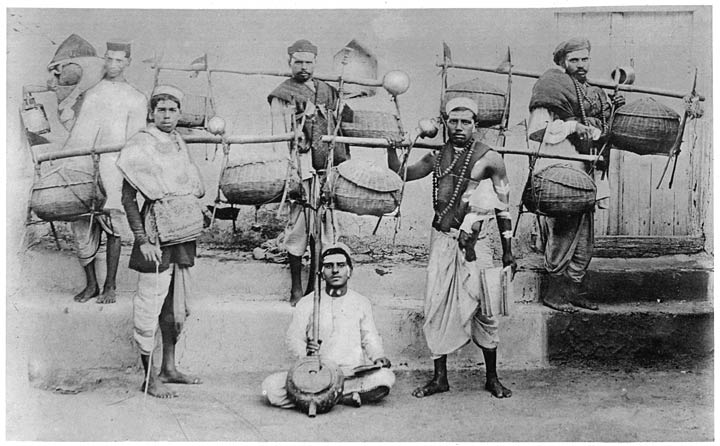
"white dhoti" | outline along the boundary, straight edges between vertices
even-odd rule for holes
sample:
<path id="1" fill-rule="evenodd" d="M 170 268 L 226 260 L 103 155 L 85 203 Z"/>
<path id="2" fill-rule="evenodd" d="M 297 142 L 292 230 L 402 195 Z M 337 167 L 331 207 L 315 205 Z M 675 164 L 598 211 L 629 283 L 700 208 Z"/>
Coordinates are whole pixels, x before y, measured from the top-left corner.
<path id="1" fill-rule="evenodd" d="M 314 233 L 316 215 L 315 211 L 304 206 L 299 202 L 294 201 L 289 203 L 290 207 L 284 241 L 286 249 L 290 255 L 299 257 L 304 255 L 309 241 L 309 234 Z M 321 236 L 321 246 L 329 246 L 337 242 L 337 232 L 333 211 L 328 209 L 322 217 L 322 225 L 319 229 Z M 306 196 L 310 195 L 310 184 L 311 180 L 305 180 L 302 185 L 306 190 Z"/>
<path id="2" fill-rule="evenodd" d="M 361 376 L 357 377 L 352 376 L 345 379 L 343 394 L 348 395 L 358 391 L 362 400 L 364 395 L 382 386 L 391 389 L 395 382 L 395 375 L 389 368 L 382 368 L 377 370 L 365 373 Z M 262 384 L 262 394 L 268 403 L 274 406 L 285 408 L 291 408 L 295 407 L 293 403 L 288 396 L 286 386 L 287 372 L 278 372 L 267 377 Z"/>
<path id="3" fill-rule="evenodd" d="M 175 330 L 174 336 L 179 335 L 178 325 L 184 322 L 187 313 L 186 298 L 191 293 L 190 284 L 190 269 L 173 264 L 170 268 L 158 273 L 138 273 L 138 282 L 137 291 L 133 298 L 133 319 L 134 327 L 133 336 L 142 354 L 147 356 L 153 351 L 155 342 L 155 334 L 159 326 L 161 314 L 163 323 Z M 163 312 L 163 306 L 168 296 L 172 296 L 173 301 L 171 305 L 166 306 Z"/>
<path id="4" fill-rule="evenodd" d="M 427 343 L 434 359 L 458 350 L 472 339 L 475 343 L 484 348 L 495 348 L 498 344 L 498 321 L 492 316 L 484 315 L 480 304 L 483 278 L 482 271 L 493 267 L 492 254 L 487 233 L 489 224 L 485 222 L 475 246 L 477 259 L 473 262 L 468 262 L 458 245 L 457 230 L 447 233 L 441 232 L 433 229 L 431 236 L 431 246 L 428 266 L 427 285 L 424 310 L 425 320 L 423 328 Z"/>
<path id="5" fill-rule="evenodd" d="M 93 215 L 91 220 L 91 216 L 85 216 L 72 222 L 71 225 L 74 237 L 74 245 L 77 256 L 81 266 L 85 267 L 94 261 L 100 246 L 102 231 L 111 236 L 120 237 L 120 231 L 113 225 L 118 219 L 113 219 L 108 215 Z"/>
<path id="6" fill-rule="evenodd" d="M 100 176 L 107 199 L 104 208 L 107 210 L 112 209 L 124 213 L 123 207 L 121 201 L 123 176 L 116 165 L 118 153 L 107 153 L 101 155 L 99 162 L 99 170 Z"/>

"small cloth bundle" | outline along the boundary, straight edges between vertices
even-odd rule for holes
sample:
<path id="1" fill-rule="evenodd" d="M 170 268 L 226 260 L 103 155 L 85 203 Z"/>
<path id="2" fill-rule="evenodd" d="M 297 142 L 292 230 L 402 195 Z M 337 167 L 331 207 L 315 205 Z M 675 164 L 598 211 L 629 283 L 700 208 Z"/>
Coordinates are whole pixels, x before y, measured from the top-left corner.
<path id="1" fill-rule="evenodd" d="M 336 209 L 360 215 L 370 215 L 381 216 L 395 210 L 399 204 L 401 197 L 402 179 L 394 172 L 386 167 L 379 166 L 371 163 L 358 160 L 349 160 L 334 168 L 336 173 L 333 177 L 331 185 L 331 193 Z"/>

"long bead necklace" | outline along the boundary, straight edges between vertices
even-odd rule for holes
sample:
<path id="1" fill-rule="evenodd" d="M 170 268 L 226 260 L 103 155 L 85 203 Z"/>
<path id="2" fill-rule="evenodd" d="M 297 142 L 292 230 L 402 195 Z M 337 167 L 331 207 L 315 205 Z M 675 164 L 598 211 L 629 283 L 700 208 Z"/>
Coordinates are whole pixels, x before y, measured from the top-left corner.
<path id="1" fill-rule="evenodd" d="M 571 76 L 575 87 L 577 97 L 580 107 L 582 119 L 582 123 L 585 125 L 588 125 L 587 118 L 587 114 L 584 106 L 583 99 L 585 99 L 591 106 L 593 103 L 587 95 L 576 78 Z M 600 105 L 600 112 L 602 123 L 603 128 L 603 132 L 607 132 L 607 125 L 604 112 L 604 105 L 602 99 L 598 94 L 598 98 Z M 587 83 L 583 84 L 587 87 L 588 85 Z"/>
<path id="2" fill-rule="evenodd" d="M 445 216 L 454 206 L 459 196 L 462 186 L 466 183 L 465 178 L 474 150 L 474 139 L 470 138 L 464 147 L 460 155 L 454 157 L 449 167 L 443 171 L 440 168 L 444 153 L 443 152 L 436 158 L 433 173 L 433 207 L 436 212 L 436 221 L 440 222 Z M 438 187 L 439 179 L 450 174 L 457 163 L 464 156 L 463 166 L 453 192 L 449 201 L 442 211 L 438 212 Z"/>

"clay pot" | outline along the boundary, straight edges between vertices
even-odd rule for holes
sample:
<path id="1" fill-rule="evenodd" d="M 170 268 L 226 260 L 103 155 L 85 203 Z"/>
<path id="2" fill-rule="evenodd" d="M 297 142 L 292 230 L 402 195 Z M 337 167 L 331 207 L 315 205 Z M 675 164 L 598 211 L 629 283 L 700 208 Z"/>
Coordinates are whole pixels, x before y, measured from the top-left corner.
<path id="1" fill-rule="evenodd" d="M 207 123 L 206 127 L 207 131 L 215 135 L 220 135 L 225 133 L 225 129 L 226 125 L 225 121 L 222 117 L 218 116 L 213 116 Z"/>
<path id="2" fill-rule="evenodd" d="M 394 70 L 386 73 L 383 79 L 383 86 L 391 95 L 396 96 L 402 94 L 408 90 L 410 85 L 410 81 L 409 76 L 405 72 L 398 70 Z"/>

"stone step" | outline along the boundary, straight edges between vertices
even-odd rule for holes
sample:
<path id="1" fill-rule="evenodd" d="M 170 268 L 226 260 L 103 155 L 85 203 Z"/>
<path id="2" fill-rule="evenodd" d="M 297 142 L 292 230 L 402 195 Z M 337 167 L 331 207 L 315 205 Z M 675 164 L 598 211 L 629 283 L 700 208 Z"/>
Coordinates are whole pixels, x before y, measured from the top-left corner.
<path id="1" fill-rule="evenodd" d="M 574 361 L 598 361 L 618 364 L 627 361 L 642 365 L 668 360 L 678 360 L 690 361 L 711 356 L 714 350 L 713 330 L 714 316 L 712 302 L 671 302 L 649 302 L 609 305 L 603 305 L 598 312 L 579 312 L 571 314 L 554 312 L 548 315 L 545 321 L 547 333 L 547 360 L 551 363 Z"/>
<path id="2" fill-rule="evenodd" d="M 705 301 L 713 299 L 713 259 L 706 255 L 675 255 L 654 258 L 632 259 L 593 259 L 586 277 L 587 297 L 592 301 L 600 303 L 658 302 L 675 301 Z M 284 300 L 289 295 L 290 277 L 287 265 L 238 259 L 236 254 L 213 250 L 202 250 L 192 271 L 197 290 L 213 296 L 231 295 L 240 300 Z M 8 263 L 8 290 L 30 287 L 70 294 L 78 292 L 84 284 L 84 276 L 73 254 L 67 251 L 43 250 L 28 250 L 17 261 Z M 357 264 L 353 274 L 352 287 L 365 295 L 381 299 L 422 300 L 425 292 L 425 265 L 417 262 L 407 263 L 384 262 L 379 264 Z M 513 283 L 514 299 L 519 302 L 539 302 L 547 280 L 540 256 L 535 255 L 520 259 L 518 273 Z M 135 288 L 138 274 L 127 269 L 129 254 L 125 250 L 122 255 L 118 275 L 118 290 L 132 292 Z M 104 261 L 99 261 L 97 267 L 101 283 L 104 276 Z"/>
<path id="3" fill-rule="evenodd" d="M 78 367 L 129 367 L 137 364 L 137 354 L 132 338 L 132 293 L 123 292 L 118 295 L 118 303 L 111 305 L 99 305 L 92 302 L 80 304 L 69 298 L 47 293 L 10 297 L 7 303 L 8 351 L 11 343 L 18 346 L 17 356 L 26 356 L 28 362 L 38 364 L 41 369 L 70 369 Z M 294 362 L 285 345 L 285 335 L 293 310 L 287 302 L 236 300 L 233 295 L 198 299 L 192 303 L 191 313 L 179 343 L 178 361 L 195 371 L 207 367 L 218 372 L 264 370 L 282 368 Z M 408 300 L 382 303 L 374 300 L 374 313 L 376 324 L 382 337 L 387 356 L 397 365 L 414 369 L 430 367 L 431 363 L 422 330 L 423 319 L 421 303 Z M 502 319 L 500 336 L 508 347 L 502 350 L 499 361 L 510 368 L 522 369 L 546 366 L 543 323 L 544 311 L 537 305 L 523 307 Z M 481 351 L 469 345 L 451 359 L 451 366 L 458 367 L 482 362 Z"/>
<path id="4" fill-rule="evenodd" d="M 501 345 L 498 356 L 500 368 L 523 369 L 545 367 L 556 362 L 581 359 L 607 362 L 631 360 L 645 363 L 680 357 L 696 360 L 707 357 L 713 350 L 712 328 L 713 308 L 710 302 L 672 302 L 607 305 L 597 312 L 559 313 L 535 303 L 511 303 L 509 316 L 499 318 Z M 27 366 L 48 373 L 52 371 L 101 367 L 125 368 L 137 366 L 137 352 L 132 339 L 131 293 L 120 293 L 115 305 L 80 304 L 59 295 L 37 293 L 31 296 L 10 296 L 7 303 L 8 363 L 20 367 Z M 284 344 L 284 334 L 290 321 L 292 308 L 285 302 L 235 300 L 231 295 L 196 300 L 178 345 L 178 363 L 191 371 L 211 370 L 218 373 L 280 369 L 294 363 Z M 411 369 L 430 368 L 432 363 L 423 336 L 422 306 L 412 301 L 385 303 L 375 301 L 374 312 L 377 326 L 383 339 L 386 352 L 396 366 Z M 483 363 L 481 351 L 471 344 L 450 356 L 449 368 L 463 368 Z"/>
<path id="5" fill-rule="evenodd" d="M 712 352 L 713 299 L 648 300 L 629 303 L 602 304 L 600 312 L 556 313 L 538 303 L 538 285 L 541 275 L 529 268 L 517 273 L 508 317 L 500 317 L 501 346 L 498 356 L 500 367 L 512 369 L 536 368 L 567 360 L 625 360 L 650 361 L 682 355 L 700 359 Z M 73 302 L 72 296 L 83 279 L 72 252 L 29 251 L 16 262 L 8 264 L 8 289 L 6 308 L 8 367 L 28 367 L 43 372 L 100 367 L 137 367 L 137 352 L 132 339 L 132 297 L 137 274 L 120 267 L 118 302 L 112 305 Z M 194 269 L 196 295 L 190 304 L 192 312 L 178 346 L 178 361 L 184 367 L 197 372 L 207 368 L 219 373 L 280 369 L 293 363 L 284 343 L 284 335 L 290 320 L 292 308 L 283 299 L 289 286 L 289 274 L 285 266 L 258 262 L 241 262 L 204 255 Z M 384 340 L 386 352 L 396 366 L 417 369 L 432 367 L 422 330 L 425 268 L 417 264 L 356 266 L 352 280 L 353 288 L 372 299 L 377 326 Z M 460 368 L 483 363 L 482 354 L 476 346 L 470 345 L 450 357 L 449 367 Z"/>
<path id="6" fill-rule="evenodd" d="M 695 301 L 713 300 L 713 286 L 712 282 L 713 262 L 711 255 L 677 255 L 648 258 L 593 258 L 584 281 L 586 296 L 590 301 L 603 304 L 614 304 L 638 302 Z M 533 290 L 537 290 L 536 300 L 540 300 L 541 295 L 547 292 L 548 277 L 543 266 L 542 256 L 532 255 L 520 260 L 519 263 L 524 271 L 536 273 L 537 285 Z"/>

